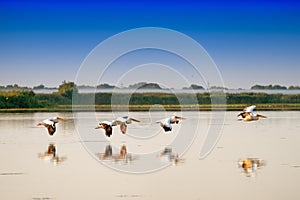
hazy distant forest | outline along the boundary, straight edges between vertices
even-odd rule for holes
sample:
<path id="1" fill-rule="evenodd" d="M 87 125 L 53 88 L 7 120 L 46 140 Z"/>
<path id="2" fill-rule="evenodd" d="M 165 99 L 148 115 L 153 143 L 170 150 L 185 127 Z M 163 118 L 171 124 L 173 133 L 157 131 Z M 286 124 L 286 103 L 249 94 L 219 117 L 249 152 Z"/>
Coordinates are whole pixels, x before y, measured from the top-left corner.
<path id="1" fill-rule="evenodd" d="M 74 103 L 79 105 L 84 103 L 88 99 L 94 94 L 82 93 L 78 93 L 78 90 L 76 86 L 73 82 L 63 82 L 59 87 L 57 92 L 49 94 L 37 94 L 30 90 L 22 90 L 0 91 L 0 109 L 19 108 L 51 108 L 64 105 L 71 105 L 73 92 L 77 97 Z M 261 92 L 263 93 L 226 93 L 226 104 L 242 104 L 246 105 L 251 104 L 300 104 L 300 94 L 268 94 Z M 177 95 L 170 93 L 133 93 L 129 99 L 129 105 L 151 105 L 155 104 L 168 105 L 180 105 L 180 102 L 184 102 L 184 104 L 195 104 L 195 98 L 194 94 L 183 93 Z M 96 93 L 95 96 L 95 102 L 90 102 L 91 104 L 104 105 L 122 104 L 128 98 L 128 94 L 118 93 Z M 211 95 L 217 95 L 219 94 L 199 93 L 196 96 L 198 104 L 211 104 Z M 111 101 L 112 95 L 114 95 L 114 102 Z"/>

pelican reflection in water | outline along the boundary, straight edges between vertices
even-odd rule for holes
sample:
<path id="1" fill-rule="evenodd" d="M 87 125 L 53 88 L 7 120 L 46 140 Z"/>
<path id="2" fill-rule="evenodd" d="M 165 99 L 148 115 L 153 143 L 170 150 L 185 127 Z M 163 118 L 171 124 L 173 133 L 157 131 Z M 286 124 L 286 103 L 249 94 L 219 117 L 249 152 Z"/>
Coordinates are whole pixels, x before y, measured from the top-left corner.
<path id="1" fill-rule="evenodd" d="M 40 153 L 38 154 L 38 158 L 42 159 L 43 160 L 54 164 L 55 165 L 62 163 L 66 160 L 66 157 L 59 157 L 57 154 L 56 148 L 54 144 L 49 144 L 47 151 L 43 152 L 45 153 Z"/>
<path id="2" fill-rule="evenodd" d="M 238 160 L 238 166 L 241 168 L 243 168 L 243 172 L 245 173 L 247 177 L 252 177 L 256 175 L 257 170 L 263 166 L 265 166 L 265 161 L 257 158 L 243 158 Z"/>
<path id="3" fill-rule="evenodd" d="M 166 161 L 172 163 L 173 165 L 177 165 L 177 164 L 185 162 L 184 161 L 184 159 L 180 158 L 179 159 L 179 155 L 172 152 L 172 148 L 167 147 L 159 154 L 159 158 L 163 161 Z"/>
<path id="4" fill-rule="evenodd" d="M 100 160 L 112 160 L 116 162 L 122 162 L 127 163 L 136 159 L 131 154 L 127 153 L 127 147 L 124 145 L 121 147 L 119 153 L 113 154 L 111 145 L 107 145 L 105 148 L 105 149 L 104 153 L 97 153 L 96 155 L 99 159 Z"/>

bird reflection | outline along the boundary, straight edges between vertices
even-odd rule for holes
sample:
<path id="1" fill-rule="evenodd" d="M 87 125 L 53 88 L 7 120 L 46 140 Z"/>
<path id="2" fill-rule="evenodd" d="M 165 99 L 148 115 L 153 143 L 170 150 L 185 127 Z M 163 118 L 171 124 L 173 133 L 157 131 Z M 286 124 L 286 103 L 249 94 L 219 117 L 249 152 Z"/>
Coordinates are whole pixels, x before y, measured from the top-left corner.
<path id="1" fill-rule="evenodd" d="M 242 159 L 239 159 L 238 164 L 239 167 L 242 168 L 243 168 L 243 172 L 245 173 L 247 177 L 254 177 L 256 174 L 257 170 L 261 167 L 265 165 L 265 161 L 257 158 L 246 158 Z"/>
<path id="2" fill-rule="evenodd" d="M 172 152 L 172 148 L 166 147 L 159 155 L 160 159 L 163 161 L 171 162 L 174 165 L 178 165 L 176 164 L 183 163 L 184 161 L 184 159 L 180 158 L 179 159 L 179 155 Z"/>
<path id="3" fill-rule="evenodd" d="M 47 151 L 43 152 L 45 153 L 40 153 L 38 154 L 38 158 L 42 159 L 43 160 L 54 164 L 55 165 L 62 163 L 66 160 L 66 157 L 59 157 L 57 154 L 56 148 L 54 144 L 49 144 L 48 147 Z"/>
<path id="4" fill-rule="evenodd" d="M 100 160 L 112 160 L 116 162 L 122 162 L 127 163 L 136 159 L 132 155 L 127 153 L 127 149 L 125 145 L 124 145 L 120 148 L 120 152 L 116 154 L 113 154 L 111 145 L 107 145 L 105 148 L 105 149 L 104 153 L 97 153 L 96 155 L 99 159 Z"/>

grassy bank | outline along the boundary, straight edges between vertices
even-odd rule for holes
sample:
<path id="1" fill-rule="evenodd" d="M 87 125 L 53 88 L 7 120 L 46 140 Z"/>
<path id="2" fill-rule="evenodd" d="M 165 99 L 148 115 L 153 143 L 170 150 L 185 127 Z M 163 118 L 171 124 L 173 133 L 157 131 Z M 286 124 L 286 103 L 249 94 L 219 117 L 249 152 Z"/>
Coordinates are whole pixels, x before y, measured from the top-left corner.
<path id="1" fill-rule="evenodd" d="M 8 92 L 0 92 L 0 112 L 55 112 L 88 111 L 109 111 L 113 110 L 118 111 L 156 111 L 160 111 L 164 110 L 169 111 L 190 111 L 231 110 L 241 110 L 246 106 L 253 104 L 257 105 L 257 110 L 300 110 L 300 94 L 277 94 L 255 93 L 241 93 L 235 94 L 227 93 L 225 98 L 224 94 L 214 93 L 204 93 L 192 94 L 184 93 L 180 94 L 162 93 L 135 93 L 131 94 L 123 93 L 98 93 L 94 94 L 90 93 L 78 93 L 74 97 L 71 92 L 65 93 L 66 92 L 47 94 L 36 94 L 31 91 L 12 91 Z M 221 104 L 211 106 L 212 102 Z M 75 106 L 72 110 L 72 102 Z M 88 105 L 92 105 L 94 104 L 97 106 L 85 106 Z M 225 101 L 227 105 L 223 105 Z"/>
<path id="2" fill-rule="evenodd" d="M 20 108 L 0 109 L 0 112 L 4 113 L 5 112 L 74 112 L 91 112 L 95 111 L 100 112 L 100 111 L 104 112 L 117 111 L 154 111 L 209 111 L 213 110 L 220 111 L 240 111 L 249 104 L 236 104 L 218 105 L 214 105 L 213 107 L 209 104 L 200 104 L 198 105 L 139 105 L 106 105 L 86 106 L 76 105 L 73 109 L 71 105 L 67 105 L 45 108 Z M 300 111 L 300 104 L 256 104 L 257 107 L 256 110 L 275 111 Z"/>

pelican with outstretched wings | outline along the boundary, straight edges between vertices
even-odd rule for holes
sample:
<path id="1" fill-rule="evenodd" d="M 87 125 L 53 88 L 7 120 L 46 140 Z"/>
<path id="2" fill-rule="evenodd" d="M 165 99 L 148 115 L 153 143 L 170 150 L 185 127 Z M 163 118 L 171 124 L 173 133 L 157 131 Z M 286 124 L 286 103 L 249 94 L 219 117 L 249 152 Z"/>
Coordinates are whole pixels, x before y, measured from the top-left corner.
<path id="1" fill-rule="evenodd" d="M 52 118 L 51 118 L 44 120 L 43 121 L 38 123 L 37 126 L 45 126 L 47 128 L 48 132 L 49 135 L 52 136 L 53 136 L 56 131 L 56 124 L 60 122 L 58 121 L 66 121 L 62 118 L 58 117 L 54 117 Z"/>
<path id="2" fill-rule="evenodd" d="M 171 117 L 160 120 L 155 123 L 157 123 L 163 128 L 165 132 L 171 131 L 172 129 L 172 124 L 178 124 L 180 120 L 184 120 L 185 118 L 174 115 Z"/>
<path id="3" fill-rule="evenodd" d="M 266 118 L 266 116 L 254 113 L 254 109 L 257 107 L 254 105 L 250 105 L 252 106 L 249 106 L 245 108 L 244 108 L 243 112 L 240 113 L 237 117 L 241 116 L 242 118 L 238 120 L 245 121 L 251 121 L 258 120 L 260 118 Z"/>
<path id="4" fill-rule="evenodd" d="M 98 124 L 100 125 L 98 126 L 94 129 L 98 129 L 100 128 L 105 130 L 105 134 L 108 138 L 109 137 L 112 135 L 112 126 L 114 126 L 114 124 L 112 122 L 108 121 L 102 121 Z"/>

